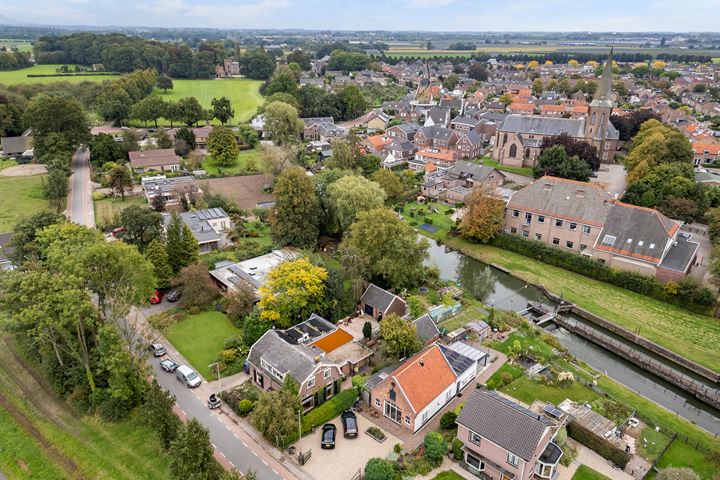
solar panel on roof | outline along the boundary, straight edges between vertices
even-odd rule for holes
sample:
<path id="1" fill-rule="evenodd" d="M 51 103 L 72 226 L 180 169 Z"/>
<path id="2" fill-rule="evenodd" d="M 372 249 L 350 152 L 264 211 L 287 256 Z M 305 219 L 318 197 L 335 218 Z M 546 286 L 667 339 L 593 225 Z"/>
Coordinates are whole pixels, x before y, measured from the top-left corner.
<path id="1" fill-rule="evenodd" d="M 563 412 L 552 404 L 547 404 L 543 409 L 544 412 L 557 419 L 561 418 L 563 414 Z"/>

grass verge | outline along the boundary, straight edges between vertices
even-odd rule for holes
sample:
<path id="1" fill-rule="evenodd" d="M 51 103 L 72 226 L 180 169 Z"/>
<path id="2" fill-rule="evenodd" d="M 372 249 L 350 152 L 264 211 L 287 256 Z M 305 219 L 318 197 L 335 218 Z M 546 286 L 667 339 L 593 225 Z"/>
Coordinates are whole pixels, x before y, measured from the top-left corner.
<path id="1" fill-rule="evenodd" d="M 676 439 L 672 442 L 660 461 L 658 463 L 658 468 L 679 467 L 687 467 L 693 470 L 704 480 L 710 480 L 714 479 L 720 470 L 720 466 L 715 465 L 701 452 L 693 448 L 686 445 L 681 441 Z"/>
<path id="2" fill-rule="evenodd" d="M 511 166 L 501 165 L 496 161 L 489 157 L 483 157 L 481 160 L 483 165 L 495 168 L 498 170 L 516 174 L 531 177 L 533 177 L 533 169 L 526 167 L 515 167 Z"/>

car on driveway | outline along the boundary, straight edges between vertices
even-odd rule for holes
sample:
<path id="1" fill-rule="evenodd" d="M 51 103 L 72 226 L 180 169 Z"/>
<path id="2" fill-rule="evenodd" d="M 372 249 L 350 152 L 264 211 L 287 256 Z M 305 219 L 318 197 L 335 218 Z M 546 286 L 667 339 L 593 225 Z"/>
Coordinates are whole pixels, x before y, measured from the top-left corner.
<path id="1" fill-rule="evenodd" d="M 169 373 L 173 373 L 179 366 L 178 364 L 173 361 L 169 359 L 165 359 L 160 362 L 160 364 L 161 368 L 165 371 Z"/>
<path id="2" fill-rule="evenodd" d="M 162 300 L 163 294 L 160 290 L 156 290 L 150 298 L 150 304 L 159 304 Z"/>
<path id="3" fill-rule="evenodd" d="M 182 290 L 178 287 L 172 289 L 168 292 L 166 296 L 166 300 L 169 302 L 175 302 L 179 300 L 182 294 Z"/>
<path id="4" fill-rule="evenodd" d="M 194 388 L 199 386 L 203 382 L 199 374 L 189 367 L 185 365 L 180 365 L 175 371 L 176 377 L 178 380 L 189 388 Z"/>
<path id="5" fill-rule="evenodd" d="M 336 432 L 337 428 L 334 424 L 326 424 L 322 426 L 321 447 L 323 449 L 335 449 L 335 444 Z"/>
<path id="6" fill-rule="evenodd" d="M 357 438 L 358 434 L 358 425 L 356 416 L 354 412 L 350 411 L 345 411 L 341 416 L 343 428 L 344 438 Z"/>
<path id="7" fill-rule="evenodd" d="M 162 343 L 156 342 L 153 343 L 148 346 L 148 350 L 152 353 L 154 357 L 160 357 L 166 354 L 166 350 Z"/>

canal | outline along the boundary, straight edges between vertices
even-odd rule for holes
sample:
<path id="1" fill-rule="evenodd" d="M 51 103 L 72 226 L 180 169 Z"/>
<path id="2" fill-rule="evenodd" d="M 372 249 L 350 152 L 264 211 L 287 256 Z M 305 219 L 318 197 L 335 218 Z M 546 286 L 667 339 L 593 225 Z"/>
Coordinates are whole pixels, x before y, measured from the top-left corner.
<path id="1" fill-rule="evenodd" d="M 714 434 L 720 434 L 720 420 L 718 412 L 684 391 L 627 361 L 621 357 L 564 329 L 553 325 L 547 329 L 556 336 L 572 355 L 634 391 Z M 425 264 L 437 266 L 442 279 L 460 282 L 468 291 L 474 291 L 474 282 L 478 273 L 486 268 L 486 264 L 457 252 L 446 250 L 445 246 L 430 240 L 429 257 Z M 491 266 L 495 278 L 494 291 L 487 295 L 485 303 L 501 309 L 517 311 L 525 309 L 528 301 L 551 303 L 540 290 L 532 286 L 526 286 L 525 282 Z"/>

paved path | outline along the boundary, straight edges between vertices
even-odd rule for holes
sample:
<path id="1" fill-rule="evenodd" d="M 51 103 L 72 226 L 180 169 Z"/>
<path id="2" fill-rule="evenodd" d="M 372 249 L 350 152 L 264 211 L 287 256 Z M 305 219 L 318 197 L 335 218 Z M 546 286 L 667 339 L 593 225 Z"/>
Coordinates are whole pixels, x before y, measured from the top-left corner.
<path id="1" fill-rule="evenodd" d="M 89 150 L 78 149 L 73 156 L 72 161 L 72 167 L 73 173 L 70 178 L 70 189 L 68 193 L 67 214 L 72 222 L 94 228 L 95 224 L 92 195 L 91 180 L 89 162 Z"/>
<path id="2" fill-rule="evenodd" d="M 188 389 L 178 381 L 174 375 L 163 371 L 159 365 L 160 359 L 153 358 L 149 361 L 160 386 L 168 391 L 176 397 L 176 404 L 182 418 L 197 418 L 209 432 L 211 441 L 216 450 L 216 457 L 221 462 L 244 473 L 250 470 L 256 471 L 259 480 L 310 480 L 309 476 L 291 472 L 278 458 L 283 454 L 268 444 L 248 425 L 243 425 L 244 420 L 238 422 L 231 413 L 226 414 L 220 409 L 212 411 L 207 408 L 206 401 L 209 395 L 217 389 L 216 381 L 210 384 L 204 382 L 199 388 Z M 156 338 L 166 346 L 169 357 L 179 363 L 187 363 L 179 353 L 162 336 L 148 335 L 152 338 Z M 136 324 L 147 330 L 145 312 L 139 312 L 136 318 Z M 151 313 L 158 313 L 157 309 L 153 309 Z"/>

